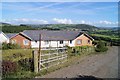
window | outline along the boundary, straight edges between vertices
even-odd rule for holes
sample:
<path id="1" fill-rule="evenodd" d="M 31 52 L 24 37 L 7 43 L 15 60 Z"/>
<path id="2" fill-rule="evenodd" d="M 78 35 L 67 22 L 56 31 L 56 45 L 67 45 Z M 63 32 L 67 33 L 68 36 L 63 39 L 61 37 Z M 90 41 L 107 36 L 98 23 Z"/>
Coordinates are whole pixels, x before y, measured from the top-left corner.
<path id="1" fill-rule="evenodd" d="M 77 40 L 77 44 L 79 45 L 82 44 L 82 40 Z"/>
<path id="2" fill-rule="evenodd" d="M 72 40 L 70 40 L 70 44 L 72 44 Z"/>
<path id="3" fill-rule="evenodd" d="M 88 44 L 90 44 L 90 40 L 88 40 Z"/>
<path id="4" fill-rule="evenodd" d="M 61 39 L 60 44 L 63 44 L 63 40 L 62 41 Z"/>
<path id="5" fill-rule="evenodd" d="M 49 43 L 49 41 L 45 41 L 45 45 L 48 45 Z"/>
<path id="6" fill-rule="evenodd" d="M 37 40 L 34 41 L 37 43 Z"/>
<path id="7" fill-rule="evenodd" d="M 13 45 L 14 44 L 16 43 L 16 40 L 13 40 L 11 41 Z"/>
<path id="8" fill-rule="evenodd" d="M 29 40 L 25 39 L 23 41 L 24 46 L 25 45 L 29 45 Z"/>

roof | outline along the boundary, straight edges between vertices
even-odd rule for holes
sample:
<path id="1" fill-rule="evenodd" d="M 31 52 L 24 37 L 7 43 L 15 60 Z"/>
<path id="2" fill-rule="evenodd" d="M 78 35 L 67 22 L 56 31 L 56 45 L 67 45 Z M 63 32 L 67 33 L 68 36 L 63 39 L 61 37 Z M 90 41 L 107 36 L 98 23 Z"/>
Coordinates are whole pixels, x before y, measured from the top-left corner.
<path id="1" fill-rule="evenodd" d="M 22 32 L 21 32 L 19 33 L 17 34 L 20 35 L 18 34 L 22 35 L 30 40 L 33 40 L 31 38 Z"/>
<path id="2" fill-rule="evenodd" d="M 7 38 L 9 38 L 4 32 L 0 31 L 0 34 L 2 34 Z"/>
<path id="3" fill-rule="evenodd" d="M 6 36 L 10 38 L 11 38 L 17 34 L 18 33 L 6 33 Z"/>
<path id="4" fill-rule="evenodd" d="M 24 29 L 23 34 L 27 34 L 25 35 L 29 37 L 33 40 L 37 40 L 38 42 L 39 38 L 39 37 L 41 33 L 41 40 L 72 40 L 79 36 L 83 34 L 83 32 L 77 31 L 55 31 L 41 30 L 25 30 Z M 88 36 L 88 37 L 92 39 L 92 38 Z"/>
<path id="5" fill-rule="evenodd" d="M 94 40 L 92 37 L 85 33 L 83 34 L 92 40 Z"/>
<path id="6" fill-rule="evenodd" d="M 10 33 L 6 34 L 8 38 L 9 36 L 10 39 L 20 34 L 21 35 L 29 39 L 29 40 L 33 40 L 31 38 L 22 32 L 18 32 L 20 33 Z"/>

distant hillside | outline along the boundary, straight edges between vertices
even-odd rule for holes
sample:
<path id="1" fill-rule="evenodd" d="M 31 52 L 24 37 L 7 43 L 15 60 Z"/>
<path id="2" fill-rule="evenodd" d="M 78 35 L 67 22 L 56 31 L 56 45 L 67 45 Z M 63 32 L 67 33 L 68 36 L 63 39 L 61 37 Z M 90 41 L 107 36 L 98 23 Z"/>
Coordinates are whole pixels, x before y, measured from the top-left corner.
<path id="1" fill-rule="evenodd" d="M 96 27 L 91 25 L 83 24 L 78 24 L 71 27 L 73 27 L 74 28 L 84 30 L 95 30 L 100 29 Z"/>
<path id="2" fill-rule="evenodd" d="M 2 26 L 2 31 L 5 33 L 18 33 L 23 31 L 24 30 L 29 30 L 34 29 L 32 30 L 36 29 L 28 26 L 22 26 L 14 25 L 10 25 L 2 24 L 1 28 Z"/>
<path id="3" fill-rule="evenodd" d="M 24 30 L 37 30 L 35 29 L 40 30 L 74 30 L 89 31 L 95 31 L 99 29 L 99 28 L 96 27 L 91 25 L 83 24 L 36 24 L 38 25 L 32 24 L 26 24 L 14 25 L 3 23 L 2 24 L 2 31 L 6 33 L 15 33 L 22 32 Z"/>
<path id="4" fill-rule="evenodd" d="M 94 30 L 100 29 L 96 27 L 91 25 L 85 24 L 40 24 L 36 25 L 32 24 L 34 25 L 28 24 L 21 24 L 21 26 L 30 26 L 36 28 L 51 29 L 49 28 L 53 29 L 66 30 L 64 29 L 69 30 L 91 30 L 89 31 Z"/>
<path id="5" fill-rule="evenodd" d="M 52 25 L 50 24 L 20 24 L 20 26 L 28 26 L 36 28 L 37 27 L 46 27 Z"/>
<path id="6" fill-rule="evenodd" d="M 10 25 L 12 24 L 0 22 L 0 25 Z"/>
<path id="7" fill-rule="evenodd" d="M 120 30 L 120 27 L 113 27 L 115 28 L 110 28 L 113 30 Z"/>

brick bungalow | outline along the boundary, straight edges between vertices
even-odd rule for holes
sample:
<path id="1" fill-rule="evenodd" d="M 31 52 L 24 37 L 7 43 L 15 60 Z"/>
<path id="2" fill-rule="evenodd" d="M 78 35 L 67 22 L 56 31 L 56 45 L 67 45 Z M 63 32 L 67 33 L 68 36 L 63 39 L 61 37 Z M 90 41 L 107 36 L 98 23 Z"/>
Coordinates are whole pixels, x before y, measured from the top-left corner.
<path id="1" fill-rule="evenodd" d="M 19 46 L 22 48 L 30 48 L 31 46 L 31 38 L 30 38 L 21 32 L 19 33 L 14 35 L 10 37 L 10 43 L 15 44 L 21 45 Z"/>
<path id="2" fill-rule="evenodd" d="M 92 46 L 92 42 L 94 39 L 87 34 L 83 32 L 77 31 L 56 31 L 40 30 L 26 30 L 24 31 L 19 33 L 12 37 L 10 40 L 12 43 L 16 43 L 20 45 L 23 48 L 39 48 L 39 36 L 41 33 L 41 46 L 42 48 L 51 47 L 61 47 L 68 46 L 72 47 L 79 46 L 83 46 L 87 45 L 88 46 Z"/>

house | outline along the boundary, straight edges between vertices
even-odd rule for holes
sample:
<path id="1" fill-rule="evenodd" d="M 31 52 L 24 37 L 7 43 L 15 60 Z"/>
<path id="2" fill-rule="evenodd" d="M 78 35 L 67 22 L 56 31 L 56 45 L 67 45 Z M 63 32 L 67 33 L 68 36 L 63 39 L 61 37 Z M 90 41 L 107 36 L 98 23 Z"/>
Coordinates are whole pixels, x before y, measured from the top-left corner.
<path id="1" fill-rule="evenodd" d="M 21 32 L 19 33 L 15 34 L 17 33 L 11 34 L 7 34 L 7 36 L 9 36 L 10 43 L 14 44 L 18 44 L 21 48 L 30 48 L 31 46 L 31 41 L 32 39 L 27 36 Z"/>
<path id="2" fill-rule="evenodd" d="M 20 45 L 21 45 L 22 48 L 39 48 L 39 43 L 41 39 L 41 43 L 40 43 L 42 48 L 51 47 L 61 47 L 68 46 L 72 47 L 79 46 L 86 46 L 84 45 L 92 46 L 92 42 L 94 39 L 87 34 L 83 32 L 77 31 L 56 31 L 40 30 L 24 30 L 24 31 L 17 34 L 9 40 L 16 43 Z"/>
<path id="3" fill-rule="evenodd" d="M 9 39 L 6 35 L 6 34 L 1 31 L 0 32 L 0 44 L 2 44 L 4 42 L 9 43 Z"/>

